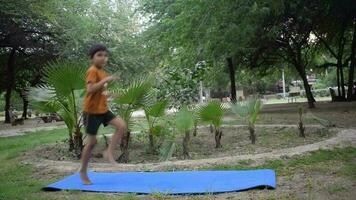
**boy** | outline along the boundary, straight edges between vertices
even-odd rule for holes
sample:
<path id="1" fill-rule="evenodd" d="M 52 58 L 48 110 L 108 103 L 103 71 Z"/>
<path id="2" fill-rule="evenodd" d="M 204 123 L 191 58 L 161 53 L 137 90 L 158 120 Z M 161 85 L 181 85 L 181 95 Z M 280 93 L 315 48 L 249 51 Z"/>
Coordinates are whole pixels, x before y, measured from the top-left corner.
<path id="1" fill-rule="evenodd" d="M 82 183 L 87 185 L 92 184 L 87 174 L 88 163 L 90 158 L 91 153 L 96 143 L 97 143 L 96 136 L 98 129 L 102 123 L 105 127 L 109 124 L 115 127 L 116 130 L 107 149 L 103 153 L 104 158 L 113 164 L 117 164 L 113 156 L 114 149 L 121 140 L 127 128 L 125 123 L 121 118 L 117 117 L 108 109 L 107 102 L 107 94 L 106 90 L 107 82 L 118 79 L 113 76 L 109 76 L 105 73 L 104 68 L 108 60 L 108 52 L 106 47 L 100 44 L 96 44 L 90 49 L 89 54 L 91 61 L 91 65 L 86 73 L 86 95 L 84 100 L 83 119 L 88 139 L 87 143 L 84 147 L 82 153 L 82 161 L 80 171 L 80 176 Z"/>

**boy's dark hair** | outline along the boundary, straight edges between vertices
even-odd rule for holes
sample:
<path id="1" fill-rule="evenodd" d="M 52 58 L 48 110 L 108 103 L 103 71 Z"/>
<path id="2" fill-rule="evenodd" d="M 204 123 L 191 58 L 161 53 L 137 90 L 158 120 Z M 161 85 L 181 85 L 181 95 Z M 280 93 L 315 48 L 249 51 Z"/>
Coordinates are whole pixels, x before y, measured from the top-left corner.
<path id="1" fill-rule="evenodd" d="M 96 52 L 101 51 L 106 51 L 106 52 L 108 51 L 105 45 L 101 44 L 97 44 L 93 45 L 90 49 L 88 55 L 91 57 L 89 58 L 93 58 L 93 56 L 94 56 Z"/>

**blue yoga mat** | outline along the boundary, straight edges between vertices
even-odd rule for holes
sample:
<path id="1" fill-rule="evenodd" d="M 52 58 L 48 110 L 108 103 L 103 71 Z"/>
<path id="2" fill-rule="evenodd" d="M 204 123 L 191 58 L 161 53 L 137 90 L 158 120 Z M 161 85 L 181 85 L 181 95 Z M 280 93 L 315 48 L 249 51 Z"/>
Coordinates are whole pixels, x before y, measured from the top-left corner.
<path id="1" fill-rule="evenodd" d="M 265 188 L 274 189 L 276 186 L 276 180 L 275 171 L 268 169 L 263 169 L 259 170 L 224 171 L 185 171 L 163 172 L 112 172 L 108 173 L 100 172 L 89 172 L 89 177 L 93 183 L 93 185 L 83 185 L 80 180 L 78 172 L 76 173 L 48 186 L 42 189 L 47 190 L 76 190 L 100 192 L 119 192 L 143 194 L 147 194 L 157 192 L 168 194 L 192 194 L 215 193 L 228 192 L 246 190 L 254 188 Z"/>

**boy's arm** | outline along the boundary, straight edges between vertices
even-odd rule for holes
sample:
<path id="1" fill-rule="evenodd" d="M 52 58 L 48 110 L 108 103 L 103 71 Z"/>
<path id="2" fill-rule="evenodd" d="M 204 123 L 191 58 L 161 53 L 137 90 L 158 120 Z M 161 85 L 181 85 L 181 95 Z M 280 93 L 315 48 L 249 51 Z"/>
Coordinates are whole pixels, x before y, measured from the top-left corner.
<path id="1" fill-rule="evenodd" d="M 93 83 L 89 81 L 89 83 L 88 81 L 86 86 L 87 90 L 87 93 L 90 94 L 95 92 L 99 90 L 105 86 L 103 85 L 109 81 L 114 80 L 117 78 L 113 76 L 109 76 L 107 77 L 106 77 L 100 81 L 96 83 Z"/>

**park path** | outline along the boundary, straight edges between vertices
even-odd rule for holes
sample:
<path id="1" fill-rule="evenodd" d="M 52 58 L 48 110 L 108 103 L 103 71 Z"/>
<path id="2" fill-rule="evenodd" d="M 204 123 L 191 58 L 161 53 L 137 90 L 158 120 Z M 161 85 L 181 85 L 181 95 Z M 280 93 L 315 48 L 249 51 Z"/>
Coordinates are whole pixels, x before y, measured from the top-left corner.
<path id="1" fill-rule="evenodd" d="M 21 128 L 12 128 L 1 130 L 0 131 L 0 137 L 9 137 L 25 135 L 27 133 L 33 133 L 38 131 L 51 130 L 61 128 L 65 128 L 65 125 L 61 123 L 62 124 L 50 125 L 43 126 L 29 127 L 21 127 L 21 125 L 19 125 L 17 126 Z"/>
<path id="2" fill-rule="evenodd" d="M 253 161 L 252 166 L 256 166 L 266 160 L 285 158 L 303 154 L 321 149 L 331 149 L 335 147 L 356 146 L 356 129 L 342 129 L 335 136 L 326 140 L 310 144 L 289 148 L 282 149 L 264 153 L 239 155 L 215 158 L 211 158 L 194 160 L 190 160 L 168 161 L 156 163 L 126 164 L 113 165 L 108 163 L 90 163 L 90 169 L 96 171 L 152 171 L 172 169 L 194 169 L 218 165 L 232 165 L 237 164 L 241 161 L 249 160 Z M 42 170 L 47 170 L 56 171 L 62 173 L 72 173 L 78 171 L 80 164 L 79 162 L 67 161 L 56 161 L 37 158 L 27 158 L 25 155 L 23 162 L 26 164 L 32 164 Z"/>

